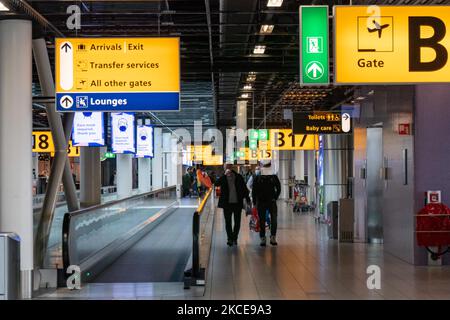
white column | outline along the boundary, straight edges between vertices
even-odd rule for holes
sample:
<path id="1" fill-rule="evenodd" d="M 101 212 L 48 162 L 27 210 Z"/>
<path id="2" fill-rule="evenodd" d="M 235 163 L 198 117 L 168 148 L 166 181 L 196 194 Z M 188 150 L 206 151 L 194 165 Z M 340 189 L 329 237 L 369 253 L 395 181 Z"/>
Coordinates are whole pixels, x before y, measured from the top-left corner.
<path id="1" fill-rule="evenodd" d="M 171 183 L 171 173 L 170 175 L 171 167 L 171 133 L 166 132 L 168 133 L 163 133 L 163 143 L 162 147 L 163 159 L 163 165 L 162 163 L 163 169 L 163 187 L 168 187 Z"/>
<path id="2" fill-rule="evenodd" d="M 177 161 L 177 139 L 172 134 L 170 137 L 170 153 L 168 158 L 169 162 L 169 185 L 176 185 L 177 183 Z"/>
<path id="3" fill-rule="evenodd" d="M 39 169 L 39 154 L 37 153 L 33 153 L 32 160 L 32 170 L 33 176 L 32 174 L 33 180 L 33 186 L 37 187 L 36 188 L 36 194 L 38 190 L 37 188 L 38 186 L 37 179 L 38 181 Z"/>
<path id="4" fill-rule="evenodd" d="M 243 100 L 237 102 L 236 117 L 236 128 L 238 129 L 247 130 L 247 101 Z"/>
<path id="5" fill-rule="evenodd" d="M 162 144 L 162 128 L 154 128 L 154 157 L 152 160 L 152 190 L 160 189 L 163 185 L 162 174 L 163 169 L 162 166 L 163 153 Z"/>
<path id="6" fill-rule="evenodd" d="M 101 172 L 100 151 L 100 147 L 81 147 L 80 154 L 80 207 L 88 207 L 100 204 L 101 202 Z"/>
<path id="7" fill-rule="evenodd" d="M 150 175 L 151 171 L 151 159 L 149 158 L 139 158 L 138 161 L 138 184 L 139 192 L 142 193 L 150 192 L 151 190 L 151 179 Z"/>
<path id="8" fill-rule="evenodd" d="M 291 152 L 289 151 L 279 151 L 279 170 L 279 174 L 278 175 L 280 180 L 281 186 L 281 193 L 280 198 L 283 199 L 288 199 L 289 197 L 289 184 L 288 186 L 289 177 L 291 170 Z"/>
<path id="9" fill-rule="evenodd" d="M 305 160 L 304 151 L 302 150 L 295 150 L 294 153 L 294 171 L 295 179 L 298 180 L 304 180 L 305 164 Z"/>
<path id="10" fill-rule="evenodd" d="M 177 195 L 178 198 L 181 198 L 182 192 L 181 193 L 182 183 L 182 174 L 183 176 L 182 167 L 182 144 L 177 143 L 178 139 L 177 137 L 173 135 L 172 138 L 172 155 L 171 159 L 172 167 L 172 185 L 176 185 Z"/>
<path id="11" fill-rule="evenodd" d="M 17 233 L 21 239 L 20 257 L 21 261 L 21 286 L 22 298 L 32 298 L 32 290 L 34 261 L 33 250 L 33 216 L 31 187 L 32 183 L 32 156 L 31 145 L 32 123 L 32 22 L 25 20 L 12 19 L 0 21 L 0 231 Z"/>
<path id="12" fill-rule="evenodd" d="M 117 169 L 116 167 L 117 183 L 117 195 L 119 199 L 125 198 L 131 196 L 132 192 L 132 160 L 133 154 L 116 154 L 116 161 Z"/>
<path id="13" fill-rule="evenodd" d="M 308 187 L 308 200 L 311 204 L 311 202 L 316 202 L 316 190 L 315 186 L 316 182 L 316 172 L 315 166 L 316 162 L 315 151 L 306 151 L 307 165 L 308 179 L 308 183 L 310 187 L 309 189 Z"/>

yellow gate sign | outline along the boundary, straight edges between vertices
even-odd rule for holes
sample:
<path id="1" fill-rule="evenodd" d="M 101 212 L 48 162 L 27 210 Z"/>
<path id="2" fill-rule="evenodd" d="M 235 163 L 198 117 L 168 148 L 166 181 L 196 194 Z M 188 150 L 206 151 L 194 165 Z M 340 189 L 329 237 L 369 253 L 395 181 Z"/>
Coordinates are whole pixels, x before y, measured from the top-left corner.
<path id="1" fill-rule="evenodd" d="M 450 20 L 450 6 L 334 6 L 335 38 L 335 84 L 407 83 L 450 82 L 450 63 L 448 59 L 448 52 L 450 48 L 450 31 L 446 27 Z"/>
<path id="2" fill-rule="evenodd" d="M 32 152 L 39 153 L 49 153 L 54 156 L 55 147 L 51 132 L 49 131 L 33 131 L 32 136 Z M 68 152 L 68 157 L 77 157 L 80 155 L 80 151 L 79 147 L 75 147 L 72 145 L 72 141 L 69 141 Z"/>
<path id="3" fill-rule="evenodd" d="M 271 129 L 269 134 L 270 138 L 270 145 L 272 150 L 318 150 L 319 146 L 318 135 L 310 134 L 305 135 L 303 134 L 293 134 L 292 129 Z"/>

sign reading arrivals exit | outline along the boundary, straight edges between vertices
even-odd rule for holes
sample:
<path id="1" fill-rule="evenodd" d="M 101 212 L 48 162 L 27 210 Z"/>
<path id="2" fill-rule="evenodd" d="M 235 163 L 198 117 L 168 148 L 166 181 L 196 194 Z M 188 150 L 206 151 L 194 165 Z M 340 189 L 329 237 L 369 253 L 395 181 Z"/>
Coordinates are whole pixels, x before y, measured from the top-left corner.
<path id="1" fill-rule="evenodd" d="M 328 20 L 328 6 L 300 6 L 300 82 L 304 85 L 329 85 L 329 54 L 328 43 L 329 39 Z"/>
<path id="2" fill-rule="evenodd" d="M 335 6 L 334 10 L 335 24 L 335 80 L 336 84 L 409 83 L 450 82 L 450 62 L 448 58 L 450 49 L 450 32 L 449 28 L 450 14 L 450 6 Z"/>
<path id="3" fill-rule="evenodd" d="M 180 69 L 179 38 L 60 38 L 55 41 L 56 105 L 57 111 L 82 111 L 122 112 L 135 111 L 158 111 L 179 110 L 180 102 Z"/>

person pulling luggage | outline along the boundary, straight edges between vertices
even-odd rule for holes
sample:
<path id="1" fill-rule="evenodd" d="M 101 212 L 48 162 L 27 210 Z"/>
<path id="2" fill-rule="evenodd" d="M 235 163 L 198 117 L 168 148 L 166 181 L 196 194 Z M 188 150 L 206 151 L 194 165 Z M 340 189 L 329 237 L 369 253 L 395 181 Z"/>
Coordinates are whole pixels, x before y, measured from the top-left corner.
<path id="1" fill-rule="evenodd" d="M 270 244 L 275 246 L 277 243 L 276 237 L 277 231 L 277 206 L 276 202 L 280 196 L 281 190 L 281 186 L 280 181 L 277 175 L 271 174 L 270 170 L 271 162 L 259 166 L 260 171 L 254 177 L 252 183 L 252 201 L 254 206 L 256 206 L 258 212 L 260 229 L 260 246 L 266 246 L 266 228 L 264 227 L 266 224 L 266 211 L 269 211 L 270 217 Z"/>

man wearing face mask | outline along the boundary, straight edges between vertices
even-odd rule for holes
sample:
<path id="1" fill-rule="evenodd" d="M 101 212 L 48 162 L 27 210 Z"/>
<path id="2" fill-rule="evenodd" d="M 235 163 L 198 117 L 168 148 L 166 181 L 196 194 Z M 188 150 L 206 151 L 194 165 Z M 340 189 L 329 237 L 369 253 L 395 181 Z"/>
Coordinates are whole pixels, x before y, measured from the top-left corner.
<path id="1" fill-rule="evenodd" d="M 243 177 L 234 170 L 231 164 L 226 164 L 225 169 L 225 174 L 216 181 L 215 185 L 220 187 L 221 191 L 218 206 L 219 208 L 223 208 L 227 237 L 228 238 L 227 243 L 228 246 L 237 245 L 238 234 L 240 230 L 241 214 L 244 206 L 243 203 L 244 198 L 250 204 L 249 192 L 244 181 Z M 234 220 L 234 228 L 232 225 L 232 220 Z"/>
<path id="2" fill-rule="evenodd" d="M 269 211 L 270 217 L 270 233 L 271 231 L 270 242 L 271 245 L 277 245 L 276 237 L 277 229 L 277 206 L 276 202 L 280 196 L 281 190 L 281 186 L 278 176 L 270 173 L 270 162 L 260 166 L 258 169 L 259 173 L 254 178 L 252 184 L 252 198 L 253 204 L 257 207 L 259 219 L 260 231 L 261 246 L 266 246 L 266 231 L 264 226 L 266 225 L 266 211 Z"/>
<path id="3" fill-rule="evenodd" d="M 253 185 L 253 184 L 255 176 L 259 176 L 261 173 L 260 167 L 256 167 L 255 170 L 255 174 L 250 176 L 247 182 L 247 187 L 251 193 Z"/>

